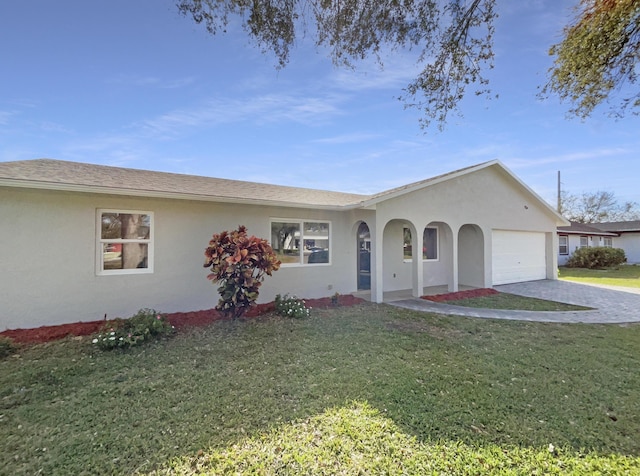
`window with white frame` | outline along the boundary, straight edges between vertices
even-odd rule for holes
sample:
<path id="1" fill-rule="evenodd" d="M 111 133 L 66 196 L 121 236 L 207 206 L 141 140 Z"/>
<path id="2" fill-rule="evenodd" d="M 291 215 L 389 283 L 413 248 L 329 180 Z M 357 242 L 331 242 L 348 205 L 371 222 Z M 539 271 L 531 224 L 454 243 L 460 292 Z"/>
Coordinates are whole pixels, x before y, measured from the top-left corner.
<path id="1" fill-rule="evenodd" d="M 423 260 L 429 260 L 434 261 L 438 260 L 438 251 L 439 247 L 438 236 L 438 227 L 426 227 L 423 232 L 423 247 L 422 256 Z M 404 261 L 411 261 L 413 257 L 412 246 L 412 236 L 410 228 L 404 226 L 403 231 L 403 257 Z"/>
<path id="2" fill-rule="evenodd" d="M 580 236 L 580 248 L 584 248 L 589 246 L 589 237 L 587 236 Z"/>
<path id="3" fill-rule="evenodd" d="M 313 220 L 271 219 L 271 245 L 277 256 L 284 266 L 289 265 L 303 265 L 330 264 L 330 222 Z"/>
<path id="4" fill-rule="evenodd" d="M 423 234 L 423 260 L 431 260 L 435 261 L 438 260 L 438 250 L 439 246 L 438 239 L 438 227 L 425 227 Z"/>
<path id="5" fill-rule="evenodd" d="M 145 211 L 108 210 L 100 209 L 97 213 L 97 275 L 120 274 L 136 274 L 153 272 L 153 213 Z"/>
<path id="6" fill-rule="evenodd" d="M 568 239 L 568 235 L 559 235 L 559 254 L 562 255 L 568 255 L 569 253 Z"/>
<path id="7" fill-rule="evenodd" d="M 613 247 L 612 242 L 612 237 L 603 237 L 603 246 L 606 247 L 610 248 Z"/>
<path id="8" fill-rule="evenodd" d="M 406 262 L 412 260 L 412 236 L 410 228 L 404 226 L 403 231 L 403 258 Z"/>

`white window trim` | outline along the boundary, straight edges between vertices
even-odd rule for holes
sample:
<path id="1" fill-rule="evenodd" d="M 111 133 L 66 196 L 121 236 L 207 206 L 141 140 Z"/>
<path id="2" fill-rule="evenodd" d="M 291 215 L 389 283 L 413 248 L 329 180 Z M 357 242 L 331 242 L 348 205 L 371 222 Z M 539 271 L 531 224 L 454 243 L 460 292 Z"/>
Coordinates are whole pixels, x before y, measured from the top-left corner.
<path id="1" fill-rule="evenodd" d="M 569 255 L 569 236 L 567 235 L 559 235 L 558 250 L 559 255 L 560 255 L 564 256 Z M 564 252 L 560 251 L 560 245 L 561 247 L 560 240 L 562 238 L 564 238 L 566 240 L 566 244 L 564 246 L 566 247 L 566 251 Z"/>
<path id="2" fill-rule="evenodd" d="M 589 246 L 589 236 L 583 235 L 581 235 L 579 239 L 579 244 L 578 248 L 588 248 Z M 582 238 L 585 238 L 587 243 L 584 247 L 582 244 Z"/>
<path id="3" fill-rule="evenodd" d="M 403 263 L 411 263 L 413 260 L 413 248 L 412 250 L 412 254 L 411 258 L 405 258 L 404 253 L 404 235 L 405 229 L 408 229 L 411 234 L 412 235 L 412 234 L 411 228 L 409 225 L 405 224 L 402 229 L 402 249 Z M 411 238 L 410 245 L 413 246 L 413 235 Z"/>
<path id="4" fill-rule="evenodd" d="M 423 262 L 437 262 L 439 261 L 440 253 L 439 245 L 440 237 L 439 227 L 437 226 L 426 226 L 425 229 L 435 229 L 436 231 L 436 252 L 437 258 L 433 259 L 424 258 L 424 253 L 422 253 L 423 258 Z M 424 241 L 423 239 L 423 247 L 425 246 Z M 424 229 L 423 231 L 423 236 L 424 234 Z"/>
<path id="5" fill-rule="evenodd" d="M 269 241 L 272 247 L 274 245 L 271 243 L 272 225 L 274 223 L 299 223 L 301 236 L 300 239 L 300 261 L 297 263 L 282 263 L 281 267 L 293 268 L 294 267 L 305 267 L 328 266 L 332 265 L 333 251 L 333 229 L 331 220 L 307 218 L 303 219 L 295 218 L 285 218 L 271 217 L 269 221 Z M 328 263 L 304 263 L 304 223 L 326 223 L 329 228 L 328 235 L 329 239 L 328 254 Z"/>
<path id="6" fill-rule="evenodd" d="M 437 258 L 431 259 L 424 258 L 424 255 L 421 251 L 422 262 L 439 262 L 440 252 L 439 245 L 440 237 L 439 226 L 427 226 L 422 230 L 424 235 L 424 229 L 436 229 L 436 248 Z M 403 263 L 409 263 L 413 262 L 413 249 L 411 258 L 404 258 L 404 251 L 403 254 Z M 403 227 L 403 249 L 404 247 L 404 229 L 409 229 L 411 232 L 411 228 L 407 225 Z M 423 248 L 424 246 L 424 238 L 423 240 Z M 412 238 L 412 245 L 413 243 L 413 236 Z"/>
<path id="7" fill-rule="evenodd" d="M 155 223 L 154 213 L 149 211 L 120 209 L 96 209 L 96 276 L 142 274 L 152 274 L 154 271 L 154 249 L 155 233 L 154 229 Z M 150 219 L 149 239 L 142 240 L 132 239 L 102 239 L 102 213 L 136 214 L 149 215 Z M 120 269 L 112 270 L 104 270 L 104 264 L 103 243 L 130 243 L 132 242 L 143 244 L 147 244 L 147 268 Z"/>

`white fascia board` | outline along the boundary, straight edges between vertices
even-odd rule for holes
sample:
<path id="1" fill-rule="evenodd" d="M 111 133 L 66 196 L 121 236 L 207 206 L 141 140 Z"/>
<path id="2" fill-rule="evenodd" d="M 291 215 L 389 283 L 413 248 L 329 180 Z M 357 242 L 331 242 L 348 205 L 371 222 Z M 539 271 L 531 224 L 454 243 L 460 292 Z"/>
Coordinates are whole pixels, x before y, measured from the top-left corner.
<path id="1" fill-rule="evenodd" d="M 107 195 L 118 195 L 125 196 L 183 200 L 199 201 L 223 203 L 227 203 L 295 208 L 317 209 L 338 211 L 347 209 L 343 206 L 323 205 L 260 199 L 233 198 L 208 195 L 192 194 L 169 192 L 162 192 L 137 189 L 137 190 L 84 185 L 52 183 L 36 181 L 27 181 L 0 179 L 0 186 L 46 190 L 61 191 Z"/>

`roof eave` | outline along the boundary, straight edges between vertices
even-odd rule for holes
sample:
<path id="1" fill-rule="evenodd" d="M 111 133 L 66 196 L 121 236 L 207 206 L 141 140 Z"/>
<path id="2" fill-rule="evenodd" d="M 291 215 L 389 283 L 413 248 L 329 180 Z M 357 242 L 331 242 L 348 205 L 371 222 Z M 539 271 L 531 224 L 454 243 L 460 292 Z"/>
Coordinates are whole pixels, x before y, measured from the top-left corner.
<path id="1" fill-rule="evenodd" d="M 578 231 L 570 230 L 572 231 L 558 229 L 557 232 L 559 234 L 584 235 L 603 236 L 608 236 L 617 237 L 618 235 L 617 233 L 611 232 L 604 232 L 606 231 L 598 232 Z"/>
<path id="2" fill-rule="evenodd" d="M 45 190 L 49 190 L 110 195 L 122 195 L 140 197 L 185 200 L 267 206 L 274 206 L 290 208 L 308 208 L 337 211 L 352 208 L 359 208 L 361 204 L 339 205 L 315 204 L 308 204 L 297 202 L 288 202 L 276 200 L 260 199 L 236 198 L 220 196 L 171 192 L 165 192 L 149 190 L 121 188 L 47 182 L 39 181 L 8 179 L 0 179 L 0 186 Z"/>

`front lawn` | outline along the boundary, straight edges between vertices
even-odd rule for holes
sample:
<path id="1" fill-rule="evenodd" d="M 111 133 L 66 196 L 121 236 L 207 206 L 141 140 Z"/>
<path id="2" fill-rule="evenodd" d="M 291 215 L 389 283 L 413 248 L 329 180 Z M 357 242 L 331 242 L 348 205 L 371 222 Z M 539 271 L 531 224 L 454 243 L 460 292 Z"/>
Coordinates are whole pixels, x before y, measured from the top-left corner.
<path id="1" fill-rule="evenodd" d="M 564 267 L 559 267 L 559 278 L 565 280 L 586 283 L 610 285 L 635 288 L 640 288 L 640 265 L 623 265 L 618 267 L 603 269 L 568 268 Z"/>
<path id="2" fill-rule="evenodd" d="M 523 296 L 516 295 L 508 293 L 498 293 L 485 296 L 472 298 L 446 301 L 446 304 L 477 308 L 511 310 L 541 311 L 545 312 L 552 311 L 578 311 L 592 309 L 587 307 Z"/>
<path id="3" fill-rule="evenodd" d="M 382 305 L 370 304 L 313 312 L 311 318 L 291 319 L 269 316 L 242 322 L 219 321 L 205 328 L 193 328 L 168 340 L 124 351 L 102 352 L 92 348 L 89 338 L 78 338 L 30 347 L 0 361 L 0 469 L 1 474 L 237 474 L 518 474 L 567 473 L 638 474 L 640 467 L 640 414 L 637 407 L 640 390 L 640 327 L 522 322 L 432 315 Z"/>

